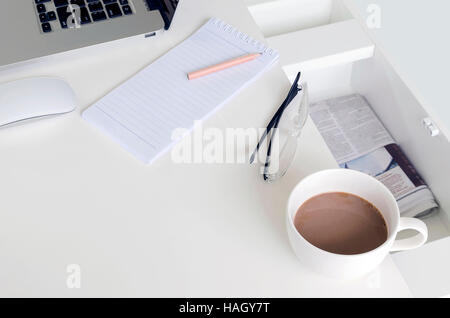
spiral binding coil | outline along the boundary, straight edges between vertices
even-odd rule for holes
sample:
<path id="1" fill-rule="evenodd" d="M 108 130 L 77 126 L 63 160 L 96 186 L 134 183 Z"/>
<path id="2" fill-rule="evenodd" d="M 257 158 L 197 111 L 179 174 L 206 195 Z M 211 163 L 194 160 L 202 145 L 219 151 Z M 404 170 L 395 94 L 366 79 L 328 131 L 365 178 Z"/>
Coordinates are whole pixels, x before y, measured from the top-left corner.
<path id="1" fill-rule="evenodd" d="M 259 51 L 265 54 L 274 55 L 275 51 L 259 41 L 258 41 L 251 37 L 247 34 L 243 33 L 233 26 L 224 22 L 221 20 L 216 18 L 212 18 L 209 23 L 215 26 L 216 26 L 224 31 L 249 44 L 256 47 Z"/>

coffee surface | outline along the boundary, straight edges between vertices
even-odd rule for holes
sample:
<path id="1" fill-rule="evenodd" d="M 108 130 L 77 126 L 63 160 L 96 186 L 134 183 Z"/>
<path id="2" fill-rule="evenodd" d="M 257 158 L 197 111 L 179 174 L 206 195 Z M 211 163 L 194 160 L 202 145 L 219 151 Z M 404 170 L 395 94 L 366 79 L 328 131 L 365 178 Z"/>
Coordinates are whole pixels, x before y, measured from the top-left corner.
<path id="1" fill-rule="evenodd" d="M 388 233 L 386 223 L 382 215 L 374 205 L 364 199 L 352 194 L 340 192 L 331 192 L 318 195 L 311 198 L 302 204 L 299 208 L 294 218 L 294 224 L 297 230 L 308 242 L 321 249 L 332 253 L 348 255 L 364 253 L 372 250 L 383 244 L 387 239 Z"/>

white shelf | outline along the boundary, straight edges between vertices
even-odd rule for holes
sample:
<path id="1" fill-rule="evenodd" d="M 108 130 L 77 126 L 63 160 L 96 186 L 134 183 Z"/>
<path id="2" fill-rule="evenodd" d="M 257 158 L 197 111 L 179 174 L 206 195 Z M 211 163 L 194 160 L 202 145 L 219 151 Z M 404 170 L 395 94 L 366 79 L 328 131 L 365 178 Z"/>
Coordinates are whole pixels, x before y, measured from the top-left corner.
<path id="1" fill-rule="evenodd" d="M 356 20 L 352 19 L 305 30 L 297 31 L 267 38 L 269 45 L 279 51 L 280 55 L 280 62 L 289 76 L 299 70 L 305 71 L 345 64 L 372 57 L 374 53 L 374 46 Z"/>
<path id="2" fill-rule="evenodd" d="M 265 36 L 267 37 L 328 24 L 345 20 L 352 17 L 344 5 L 340 1 L 334 0 L 246 0 L 245 2 L 249 5 L 249 9 L 255 20 Z"/>

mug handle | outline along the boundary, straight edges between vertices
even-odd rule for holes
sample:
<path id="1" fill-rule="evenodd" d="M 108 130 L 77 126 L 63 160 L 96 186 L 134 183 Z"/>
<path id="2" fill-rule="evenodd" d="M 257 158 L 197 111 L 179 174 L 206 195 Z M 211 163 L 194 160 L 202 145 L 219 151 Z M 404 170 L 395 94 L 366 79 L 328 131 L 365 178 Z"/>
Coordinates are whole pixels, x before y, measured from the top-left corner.
<path id="1" fill-rule="evenodd" d="M 405 217 L 399 219 L 399 224 L 397 232 L 409 229 L 417 231 L 419 233 L 410 238 L 395 240 L 390 250 L 391 252 L 408 250 L 416 248 L 422 246 L 427 240 L 428 236 L 428 232 L 426 224 L 422 221 L 418 219 L 414 218 L 409 218 Z"/>

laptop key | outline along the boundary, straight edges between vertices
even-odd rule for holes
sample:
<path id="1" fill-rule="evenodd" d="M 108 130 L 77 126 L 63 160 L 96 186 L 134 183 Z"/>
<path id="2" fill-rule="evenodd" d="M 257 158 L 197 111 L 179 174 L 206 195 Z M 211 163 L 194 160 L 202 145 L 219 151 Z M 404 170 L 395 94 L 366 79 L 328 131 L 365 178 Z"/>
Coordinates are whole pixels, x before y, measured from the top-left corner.
<path id="1" fill-rule="evenodd" d="M 91 12 L 92 20 L 95 22 L 107 19 L 107 17 L 104 11 L 97 11 L 92 13 Z"/>
<path id="2" fill-rule="evenodd" d="M 47 13 L 47 17 L 48 21 L 51 21 L 56 20 L 56 15 L 54 11 L 51 11 Z"/>
<path id="3" fill-rule="evenodd" d="M 68 0 L 54 0 L 54 3 L 55 7 L 67 6 L 68 4 Z"/>
<path id="4" fill-rule="evenodd" d="M 46 12 L 46 9 L 45 4 L 38 4 L 36 7 L 36 8 L 38 12 L 38 13 L 42 13 Z"/>
<path id="5" fill-rule="evenodd" d="M 124 5 L 122 8 L 123 12 L 125 15 L 129 15 L 133 13 L 131 7 L 128 5 Z"/>
<path id="6" fill-rule="evenodd" d="M 116 2 L 118 0 L 103 0 L 104 4 L 108 4 Z"/>
<path id="7" fill-rule="evenodd" d="M 77 5 L 80 7 L 85 7 L 86 5 L 85 1 L 83 0 L 70 0 L 70 4 Z"/>
<path id="8" fill-rule="evenodd" d="M 46 13 L 42 13 L 40 14 L 39 15 L 39 19 L 41 23 L 47 22 L 48 21 L 47 16 L 47 14 Z"/>
<path id="9" fill-rule="evenodd" d="M 35 0 L 35 3 L 38 4 L 48 2 L 51 0 Z"/>
<path id="10" fill-rule="evenodd" d="M 81 12 L 80 23 L 83 24 L 91 23 L 91 18 L 90 18 L 88 9 L 86 7 L 82 7 L 84 8 L 81 8 Z"/>
<path id="11" fill-rule="evenodd" d="M 112 4 L 109 4 L 105 6 L 107 12 L 109 17 L 112 18 L 118 17 L 123 15 L 120 8 L 118 4 L 116 3 Z"/>
<path id="12" fill-rule="evenodd" d="M 67 22 L 68 19 L 71 14 L 69 11 L 68 6 L 63 6 L 65 7 L 58 7 L 57 9 L 57 13 L 60 24 L 62 28 L 66 28 L 68 27 Z"/>
<path id="13" fill-rule="evenodd" d="M 119 0 L 119 3 L 122 5 L 127 5 L 128 4 L 128 0 Z"/>
<path id="14" fill-rule="evenodd" d="M 89 10 L 92 12 L 96 11 L 100 11 L 103 10 L 103 6 L 101 2 L 94 2 L 89 4 Z"/>
<path id="15" fill-rule="evenodd" d="M 42 26 L 42 31 L 45 33 L 51 32 L 52 30 L 50 23 L 46 22 L 47 23 L 43 23 Z"/>

